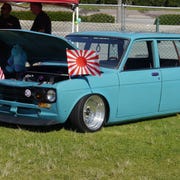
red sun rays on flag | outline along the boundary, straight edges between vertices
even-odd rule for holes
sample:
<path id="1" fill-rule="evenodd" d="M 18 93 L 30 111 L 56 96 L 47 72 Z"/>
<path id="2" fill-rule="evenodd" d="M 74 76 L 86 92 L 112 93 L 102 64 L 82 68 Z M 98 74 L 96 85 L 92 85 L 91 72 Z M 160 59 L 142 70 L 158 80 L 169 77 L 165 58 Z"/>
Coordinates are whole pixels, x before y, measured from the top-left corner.
<path id="1" fill-rule="evenodd" d="M 5 76 L 3 71 L 0 66 L 0 79 L 5 79 Z"/>
<path id="2" fill-rule="evenodd" d="M 68 71 L 68 72 L 70 76 L 77 75 L 83 75 L 90 74 L 96 76 L 94 75 L 99 75 L 101 74 L 100 70 L 99 61 L 99 57 L 95 51 L 91 50 L 67 50 L 66 53 L 67 53 Z"/>

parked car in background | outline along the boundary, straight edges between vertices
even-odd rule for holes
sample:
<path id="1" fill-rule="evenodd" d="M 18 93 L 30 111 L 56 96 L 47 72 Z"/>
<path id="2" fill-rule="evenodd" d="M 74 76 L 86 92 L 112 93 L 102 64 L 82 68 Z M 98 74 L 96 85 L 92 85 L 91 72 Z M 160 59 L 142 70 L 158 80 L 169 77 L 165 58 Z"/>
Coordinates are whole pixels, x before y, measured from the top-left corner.
<path id="1" fill-rule="evenodd" d="M 40 125 L 60 124 L 68 123 L 72 128 L 82 132 L 94 132 L 99 130 L 106 125 L 138 120 L 139 119 L 172 114 L 180 112 L 180 34 L 148 33 L 105 32 L 82 32 L 69 34 L 64 38 L 33 32 L 18 30 L 0 30 L 0 41 L 4 51 L 1 52 L 4 59 L 7 58 L 14 44 L 19 44 L 27 54 L 26 71 L 5 75 L 5 79 L 0 80 L 0 121 L 19 124 Z M 67 59 L 67 50 L 92 50 L 98 54 L 100 72 L 97 76 L 93 75 L 69 75 Z"/>

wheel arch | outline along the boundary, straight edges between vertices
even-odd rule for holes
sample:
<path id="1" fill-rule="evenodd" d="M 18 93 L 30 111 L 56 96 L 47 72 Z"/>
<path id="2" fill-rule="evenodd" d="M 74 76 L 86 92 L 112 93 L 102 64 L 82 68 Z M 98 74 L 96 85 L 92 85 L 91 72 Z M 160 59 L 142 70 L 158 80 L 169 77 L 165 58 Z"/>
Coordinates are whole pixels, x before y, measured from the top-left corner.
<path id="1" fill-rule="evenodd" d="M 98 93 L 94 92 L 94 93 L 85 94 L 82 96 L 80 97 L 82 98 L 78 98 L 80 99 L 76 102 L 71 110 L 71 112 L 69 114 L 67 121 L 69 121 L 69 118 L 71 115 L 76 106 L 81 100 L 82 99 L 88 96 L 97 95 L 101 97 L 104 101 L 106 106 L 106 121 L 105 122 L 107 123 L 109 119 L 110 110 L 110 106 L 108 101 L 106 97 L 105 99 L 105 96 L 100 93 Z"/>

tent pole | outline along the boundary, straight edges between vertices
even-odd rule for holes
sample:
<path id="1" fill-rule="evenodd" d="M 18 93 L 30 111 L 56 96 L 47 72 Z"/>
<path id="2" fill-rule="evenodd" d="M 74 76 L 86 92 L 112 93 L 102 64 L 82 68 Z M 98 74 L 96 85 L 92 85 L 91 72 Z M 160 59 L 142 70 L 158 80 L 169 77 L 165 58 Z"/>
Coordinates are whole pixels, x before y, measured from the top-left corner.
<path id="1" fill-rule="evenodd" d="M 75 10 L 76 12 L 76 23 L 77 21 L 76 28 L 76 32 L 80 31 L 79 30 L 79 7 L 77 6 Z"/>
<path id="2" fill-rule="evenodd" d="M 72 17 L 72 32 L 74 32 L 75 26 L 74 28 L 75 24 L 75 10 L 73 10 Z"/>

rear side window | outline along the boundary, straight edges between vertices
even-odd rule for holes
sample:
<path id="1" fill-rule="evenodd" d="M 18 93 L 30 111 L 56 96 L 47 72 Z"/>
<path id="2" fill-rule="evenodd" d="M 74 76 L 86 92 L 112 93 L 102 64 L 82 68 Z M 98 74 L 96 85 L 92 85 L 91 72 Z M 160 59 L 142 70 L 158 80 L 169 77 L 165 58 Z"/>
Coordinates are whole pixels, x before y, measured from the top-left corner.
<path id="1" fill-rule="evenodd" d="M 139 41 L 137 42 L 133 45 L 129 55 L 128 57 L 131 58 L 148 58 L 149 56 L 148 48 L 147 45 L 147 41 Z"/>
<path id="2" fill-rule="evenodd" d="M 180 43 L 179 41 L 169 40 L 166 40 L 162 41 L 158 41 L 158 47 L 160 63 L 160 67 L 175 67 L 180 65 L 179 60 L 180 62 Z"/>
<path id="3" fill-rule="evenodd" d="M 134 43 L 131 48 L 130 52 L 128 56 L 127 62 L 125 64 L 124 69 L 125 71 L 130 70 L 144 70 L 153 68 L 154 62 L 153 58 L 152 45 L 153 42 L 151 41 L 142 40 Z"/>

